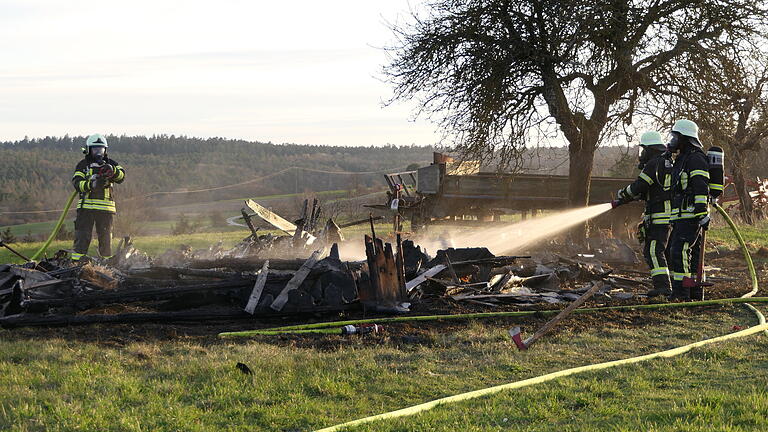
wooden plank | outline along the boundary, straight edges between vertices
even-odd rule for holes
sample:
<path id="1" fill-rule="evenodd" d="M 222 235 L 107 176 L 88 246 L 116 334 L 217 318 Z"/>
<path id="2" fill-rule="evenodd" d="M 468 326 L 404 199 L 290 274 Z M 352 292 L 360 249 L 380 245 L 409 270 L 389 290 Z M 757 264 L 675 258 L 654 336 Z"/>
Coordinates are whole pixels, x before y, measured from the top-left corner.
<path id="1" fill-rule="evenodd" d="M 345 228 L 369 222 L 372 217 L 373 221 L 377 221 L 385 218 L 383 217 L 385 216 L 374 216 L 376 217 L 371 216 L 371 218 L 369 218 L 362 219 L 354 221 L 341 224 L 337 224 L 339 228 Z"/>
<path id="2" fill-rule="evenodd" d="M 377 291 L 377 302 L 382 303 L 389 303 L 397 300 L 398 289 L 398 278 L 396 265 L 392 245 L 389 243 L 384 244 L 381 239 L 374 240 L 378 252 L 376 259 L 379 272 L 379 288 Z"/>
<path id="3" fill-rule="evenodd" d="M 398 297 L 405 300 L 407 293 L 405 287 L 406 282 L 405 278 L 404 255 L 402 243 L 402 236 L 398 233 L 396 237 L 397 247 L 397 253 L 395 259 L 397 275 L 398 283 Z"/>
<path id="4" fill-rule="evenodd" d="M 256 281 L 253 288 L 246 306 L 244 310 L 248 313 L 253 314 L 258 303 L 261 297 L 263 290 L 267 280 L 269 261 L 268 259 L 264 264 L 259 273 Z"/>
<path id="5" fill-rule="evenodd" d="M 244 202 L 258 216 L 278 229 L 292 236 L 296 233 L 297 226 L 273 212 L 267 209 L 254 201 L 249 199 Z M 316 241 L 316 237 L 306 232 L 302 231 L 300 232 L 302 238 L 306 237 L 307 241 L 306 244 L 311 245 Z"/>
<path id="6" fill-rule="evenodd" d="M 270 308 L 276 311 L 282 310 L 288 300 L 288 293 L 293 290 L 297 289 L 308 275 L 312 269 L 319 260 L 325 249 L 321 249 L 315 251 L 296 272 L 291 280 L 286 285 L 270 306 Z"/>
<path id="7" fill-rule="evenodd" d="M 429 269 L 406 283 L 406 291 L 409 292 L 416 287 L 427 280 L 427 278 L 434 276 L 444 270 L 447 266 L 440 264 Z"/>
<path id="8" fill-rule="evenodd" d="M 557 315 L 538 330 L 529 338 L 523 342 L 526 347 L 528 347 L 568 316 L 578 307 L 581 305 L 601 288 L 605 285 L 601 282 L 593 282 L 593 286 L 580 297 L 569 305 Z"/>
<path id="9" fill-rule="evenodd" d="M 256 213 L 256 215 L 272 225 L 290 235 L 294 234 L 297 226 L 286 220 L 280 216 L 252 200 L 249 199 L 245 201 L 246 206 Z"/>

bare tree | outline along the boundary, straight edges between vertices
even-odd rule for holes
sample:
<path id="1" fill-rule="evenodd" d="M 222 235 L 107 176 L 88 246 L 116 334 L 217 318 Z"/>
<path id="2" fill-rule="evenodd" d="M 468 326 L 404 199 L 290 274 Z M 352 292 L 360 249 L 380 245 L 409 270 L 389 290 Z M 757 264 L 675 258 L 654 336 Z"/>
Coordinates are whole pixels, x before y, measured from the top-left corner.
<path id="1" fill-rule="evenodd" d="M 765 16 L 761 5 L 749 0 L 516 0 L 433 0 L 420 11 L 414 11 L 408 23 L 392 25 L 398 43 L 389 48 L 391 59 L 384 72 L 396 90 L 392 100 L 414 99 L 420 103 L 419 115 L 435 116 L 463 156 L 487 160 L 493 156 L 506 167 L 518 168 L 522 161 L 522 151 L 526 146 L 557 135 L 565 138 L 569 144 L 570 202 L 575 206 L 587 204 L 595 149 L 606 136 L 618 133 L 631 122 L 636 101 L 655 90 L 655 75 L 669 63 L 697 44 L 731 35 L 753 35 L 757 17 Z"/>
<path id="2" fill-rule="evenodd" d="M 703 133 L 712 144 L 724 147 L 728 164 L 726 171 L 731 174 L 741 206 L 741 215 L 744 221 L 750 224 L 754 222 L 754 206 L 747 187 L 749 168 L 755 154 L 768 137 L 768 52 L 766 46 L 767 40 L 763 39 L 749 42 L 741 41 L 718 43 L 711 46 L 700 46 L 679 59 L 665 73 L 669 79 L 661 79 L 667 100 L 668 109 L 664 111 L 668 120 L 683 116 L 693 119 L 700 125 Z"/>

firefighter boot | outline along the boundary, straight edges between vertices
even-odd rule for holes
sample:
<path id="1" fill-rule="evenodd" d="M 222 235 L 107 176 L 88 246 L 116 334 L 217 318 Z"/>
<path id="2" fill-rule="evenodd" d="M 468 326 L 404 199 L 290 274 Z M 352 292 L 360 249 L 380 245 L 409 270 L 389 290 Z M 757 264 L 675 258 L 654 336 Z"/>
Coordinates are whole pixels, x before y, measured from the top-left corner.
<path id="1" fill-rule="evenodd" d="M 670 301 L 690 301 L 690 287 L 684 286 L 682 281 L 672 281 L 671 288 L 672 288 L 672 292 L 669 298 Z"/>
<path id="2" fill-rule="evenodd" d="M 700 286 L 696 286 L 696 287 L 691 288 L 690 292 L 691 294 L 691 300 L 694 301 L 703 301 L 704 299 L 704 287 Z"/>
<path id="3" fill-rule="evenodd" d="M 665 274 L 661 274 L 652 277 L 653 289 L 649 290 L 646 295 L 649 297 L 665 296 L 666 297 L 670 296 L 672 293 L 670 286 L 670 281 L 669 276 Z"/>

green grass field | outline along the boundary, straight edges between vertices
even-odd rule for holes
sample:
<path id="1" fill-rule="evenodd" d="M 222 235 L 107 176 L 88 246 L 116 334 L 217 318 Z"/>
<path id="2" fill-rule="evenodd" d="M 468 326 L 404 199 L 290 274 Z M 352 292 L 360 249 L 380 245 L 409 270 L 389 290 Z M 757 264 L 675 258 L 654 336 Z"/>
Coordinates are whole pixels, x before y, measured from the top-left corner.
<path id="1" fill-rule="evenodd" d="M 216 209 L 221 212 L 226 212 L 226 216 L 232 216 L 238 214 L 244 200 L 253 199 L 258 202 L 269 202 L 297 198 L 305 195 L 301 194 L 289 194 L 271 195 L 248 198 L 227 199 L 219 201 L 163 207 L 162 211 L 172 215 L 184 213 L 190 216 L 196 216 L 202 214 L 205 220 L 206 213 Z M 4 226 L 0 226 L 0 232 L 9 227 L 11 233 L 20 238 L 28 234 L 37 235 L 50 233 L 56 224 L 56 219 L 49 221 Z M 145 231 L 155 234 L 169 232 L 172 225 L 176 222 L 175 218 L 161 221 L 150 221 L 144 223 Z M 349 193 L 345 190 L 317 191 L 314 195 L 321 199 L 324 203 L 330 203 L 343 198 Z M 70 209 L 69 216 L 65 221 L 66 228 L 72 231 L 75 211 Z M 237 228 L 220 227 L 216 230 L 227 231 L 237 230 Z M 57 218 L 59 214 L 51 214 L 51 218 Z"/>
<path id="2" fill-rule="evenodd" d="M 740 305 L 671 311 L 667 312 L 623 312 L 574 317 L 527 352 L 518 351 L 505 332 L 517 324 L 528 334 L 544 322 L 543 318 L 496 319 L 446 324 L 392 324 L 383 335 L 367 338 L 320 335 L 217 339 L 218 331 L 279 325 L 283 322 L 187 326 L 136 325 L 0 330 L 0 431 L 306 431 L 392 410 L 445 396 L 527 378 L 562 369 L 649 353 L 732 332 L 734 327 L 755 325 L 755 316 Z M 554 380 L 545 384 L 437 408 L 415 416 L 369 424 L 350 429 L 354 431 L 572 431 L 595 430 L 626 431 L 749 431 L 768 430 L 768 337 L 759 335 L 697 349 L 685 355 Z M 220 240 L 229 247 L 246 235 L 246 231 L 135 238 L 136 246 L 152 255 L 181 244 L 204 248 Z M 741 230 L 753 250 L 768 245 L 764 223 Z M 733 248 L 736 244 L 726 227 L 714 227 L 709 233 L 720 247 Z M 246 376 L 234 367 L 238 361 L 247 364 L 255 373 Z M 26 244 L 18 248 L 28 254 L 40 245 Z M 57 242 L 50 250 L 70 247 L 72 242 Z M 9 262 L 8 252 L 1 250 L 0 262 Z M 359 235 L 368 228 L 361 226 L 349 235 Z M 386 232 L 387 224 L 378 224 L 377 231 Z"/>
<path id="3" fill-rule="evenodd" d="M 660 314 L 626 313 L 594 318 L 579 329 L 558 331 L 527 352 L 518 351 L 505 333 L 510 326 L 521 324 L 530 332 L 530 321 L 486 320 L 445 327 L 418 329 L 418 339 L 394 335 L 395 331 L 408 333 L 410 329 L 390 327 L 393 335 L 367 340 L 337 336 L 317 336 L 306 339 L 263 337 L 250 340 L 218 340 L 212 327 L 209 336 L 142 336 L 133 327 L 0 330 L 3 348 L 0 352 L 0 429 L 11 431 L 276 431 L 310 430 L 419 403 L 443 396 L 531 377 L 564 368 L 639 355 L 730 332 L 733 325 L 752 325 L 755 318 L 742 307 L 731 306 Z M 561 379 L 546 384 L 438 408 L 416 416 L 353 428 L 358 431 L 461 430 L 473 431 L 510 430 L 563 431 L 600 430 L 637 431 L 765 430 L 768 425 L 768 358 L 766 338 L 761 335 L 700 349 L 683 356 Z M 246 376 L 234 367 L 237 362 L 246 363 L 255 373 Z"/>

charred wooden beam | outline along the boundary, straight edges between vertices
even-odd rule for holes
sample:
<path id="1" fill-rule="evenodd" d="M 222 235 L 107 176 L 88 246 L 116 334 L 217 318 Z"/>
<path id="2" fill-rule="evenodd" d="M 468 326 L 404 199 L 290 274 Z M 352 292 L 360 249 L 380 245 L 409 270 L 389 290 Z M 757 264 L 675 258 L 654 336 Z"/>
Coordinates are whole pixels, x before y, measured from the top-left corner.
<path id="1" fill-rule="evenodd" d="M 252 222 L 251 217 L 248 213 L 247 213 L 245 208 L 241 208 L 241 213 L 245 222 L 247 226 L 251 232 L 252 236 L 253 239 L 258 241 L 258 233 L 257 235 L 258 228 L 255 228 Z"/>
<path id="2" fill-rule="evenodd" d="M 168 300 L 190 294 L 208 293 L 244 289 L 252 286 L 250 280 L 240 279 L 239 280 L 227 281 L 208 284 L 171 288 L 165 287 L 133 288 L 129 290 L 103 291 L 79 296 L 64 298 L 48 298 L 44 299 L 31 297 L 22 301 L 22 307 L 35 309 L 68 306 L 75 306 L 84 307 L 117 303 L 127 303 L 141 301 Z"/>
<path id="3" fill-rule="evenodd" d="M 240 277 L 240 272 L 223 271 L 207 269 L 199 269 L 180 267 L 169 267 L 157 266 L 152 268 L 132 271 L 129 274 L 133 276 L 150 278 L 155 277 L 174 278 L 178 278 L 181 276 L 187 276 L 207 278 L 229 279 L 233 278 Z"/>
<path id="4" fill-rule="evenodd" d="M 341 224 L 338 224 L 339 228 L 345 228 L 353 226 L 362 224 L 367 223 L 371 220 L 376 221 L 384 219 L 384 216 L 372 216 L 369 218 L 367 218 L 349 222 Z"/>
<path id="5" fill-rule="evenodd" d="M 228 257 L 211 260 L 195 260 L 190 263 L 189 268 L 194 269 L 207 269 L 226 268 L 238 271 L 255 271 L 263 266 L 265 259 L 242 258 L 234 258 Z M 270 269 L 279 270 L 298 270 L 306 260 L 304 259 L 270 259 Z"/>
<path id="6" fill-rule="evenodd" d="M 165 322 L 183 322 L 198 323 L 208 321 L 225 321 L 261 318 L 280 317 L 289 315 L 294 316 L 302 314 L 313 314 L 357 309 L 360 305 L 354 304 L 349 304 L 340 306 L 324 307 L 314 307 L 310 310 L 294 310 L 288 313 L 283 313 L 272 311 L 258 312 L 253 316 L 239 309 L 219 311 L 187 311 L 105 314 L 71 315 L 44 315 L 23 313 L 0 318 L 0 326 L 7 328 L 31 326 L 56 326 L 85 325 L 99 323 L 121 324 L 126 323 Z"/>
<path id="7" fill-rule="evenodd" d="M 511 264 L 518 259 L 531 258 L 531 256 L 497 256 L 497 257 L 478 259 L 473 260 L 457 261 L 450 263 L 455 266 L 457 265 L 476 264 L 492 264 L 498 266 L 508 265 Z"/>
<path id="8" fill-rule="evenodd" d="M 372 238 L 366 235 L 364 238 L 365 242 L 367 262 L 368 262 L 370 287 L 362 287 L 359 294 L 360 299 L 364 304 L 375 308 L 379 307 L 390 308 L 395 307 L 405 299 L 405 281 L 404 268 L 402 264 L 402 256 L 401 251 L 397 252 L 399 259 L 395 259 L 392 245 L 388 243 L 384 244 L 380 238 Z"/>

